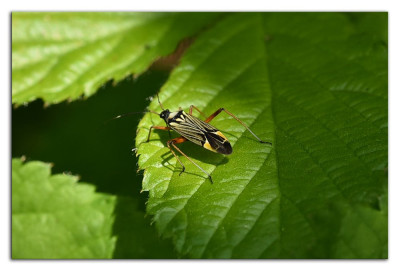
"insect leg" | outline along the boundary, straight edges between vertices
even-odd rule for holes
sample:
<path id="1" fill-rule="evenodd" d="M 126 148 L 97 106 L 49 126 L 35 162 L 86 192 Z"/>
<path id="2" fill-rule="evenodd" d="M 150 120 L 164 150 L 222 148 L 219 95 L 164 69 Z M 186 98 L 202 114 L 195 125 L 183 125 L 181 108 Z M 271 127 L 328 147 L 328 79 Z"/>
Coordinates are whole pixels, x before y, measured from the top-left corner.
<path id="1" fill-rule="evenodd" d="M 178 148 L 175 144 L 177 144 L 187 141 L 185 140 L 188 140 L 183 137 L 179 137 L 171 140 L 167 142 L 167 146 L 169 147 L 171 151 L 182 166 L 183 168 L 179 175 L 181 175 L 185 170 L 185 168 L 180 160 L 176 155 L 170 146 L 171 145 L 179 152 L 184 156 L 192 163 L 203 172 L 208 175 L 209 179 L 210 179 L 211 183 L 213 183 L 211 175 L 202 168 L 191 159 Z"/>
<path id="2" fill-rule="evenodd" d="M 152 129 L 165 130 L 169 131 L 169 133 L 171 129 L 170 127 L 156 126 L 151 126 L 149 130 L 148 136 L 146 142 L 149 142 Z"/>
<path id="3" fill-rule="evenodd" d="M 178 144 L 182 143 L 186 141 L 186 139 L 182 137 L 179 137 L 168 141 L 167 144 L 168 147 L 177 160 L 181 165 L 182 166 L 182 170 L 179 175 L 180 175 L 185 171 L 185 167 L 179 158 L 175 153 L 171 147 L 170 145 L 173 145 L 176 149 L 175 143 Z M 180 151 L 179 148 L 178 150 Z"/>
<path id="4" fill-rule="evenodd" d="M 205 121 L 207 123 L 211 121 L 213 119 L 223 111 L 230 115 L 231 116 L 247 129 L 260 143 L 264 143 L 272 145 L 272 143 L 270 142 L 263 141 L 253 132 L 251 130 L 248 126 L 233 114 L 227 110 L 223 108 L 220 108 L 214 113 L 208 117 Z"/>
<path id="5" fill-rule="evenodd" d="M 191 105 L 189 109 L 189 114 L 192 115 L 193 107 L 195 109 L 206 118 L 207 116 L 195 106 L 193 105 Z"/>

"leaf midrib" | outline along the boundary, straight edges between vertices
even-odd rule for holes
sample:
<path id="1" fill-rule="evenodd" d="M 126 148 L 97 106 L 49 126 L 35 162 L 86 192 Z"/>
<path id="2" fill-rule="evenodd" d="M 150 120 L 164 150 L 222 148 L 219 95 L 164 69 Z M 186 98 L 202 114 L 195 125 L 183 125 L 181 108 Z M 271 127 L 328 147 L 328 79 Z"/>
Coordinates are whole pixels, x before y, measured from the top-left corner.
<path id="1" fill-rule="evenodd" d="M 217 225 L 205 244 L 204 245 L 200 255 L 200 257 L 203 257 L 207 247 L 209 243 L 212 239 L 215 234 L 218 230 L 233 206 L 236 201 L 240 196 L 246 189 L 251 181 L 257 173 L 259 171 L 254 171 L 254 175 L 249 178 L 247 183 L 243 187 L 243 188 L 230 203 L 230 207 L 226 211 L 223 218 L 219 219 L 218 225 Z M 246 67 L 231 80 L 225 85 L 220 88 L 225 89 L 244 73 L 248 69 L 260 60 L 266 60 L 265 51 L 265 45 L 264 48 L 264 54 L 259 58 L 255 58 L 255 60 L 249 63 L 247 67 Z M 197 188 L 190 197 L 188 197 L 183 205 L 171 218 L 164 227 L 165 230 L 176 216 L 183 210 L 184 210 L 190 198 L 194 197 L 201 187 L 205 182 L 202 182 Z M 266 105 L 255 117 L 253 121 L 249 125 L 250 128 L 257 120 L 266 110 L 271 108 L 270 105 Z M 240 134 L 235 143 L 239 141 L 243 137 L 247 130 L 243 130 Z M 261 168 L 268 160 L 271 154 L 269 151 L 264 161 L 259 168 Z M 208 103 L 209 105 L 221 92 L 217 92 Z M 241 241 L 243 241 L 245 237 L 251 230 L 255 225 L 256 220 Z M 264 61 L 263 62 L 265 68 L 268 74 L 268 68 Z M 210 175 L 214 172 L 217 167 L 216 166 L 211 170 Z M 271 90 L 270 84 L 268 82 L 268 88 Z M 271 202 L 264 207 L 264 211 L 265 209 Z M 211 54 L 205 59 L 207 59 L 213 54 Z M 231 36 L 234 37 L 236 32 Z M 189 76 L 185 82 L 190 78 Z M 219 45 L 222 46 L 223 42 Z M 216 51 L 218 47 L 216 47 L 215 50 Z M 178 162 L 176 162 L 175 165 L 176 166 Z M 184 245 L 186 241 L 184 241 L 183 244 Z M 262 211 L 259 216 L 260 218 Z M 170 98 L 173 94 L 169 96 Z M 177 88 L 178 91 L 180 88 Z M 237 31 L 240 32 L 241 30 Z M 269 80 L 266 81 L 269 82 Z"/>
<path id="2" fill-rule="evenodd" d="M 223 41 L 219 43 L 219 45 L 214 48 L 213 49 L 207 57 L 203 58 L 198 64 L 197 66 L 193 67 L 189 75 L 189 76 L 186 77 L 184 81 L 182 81 L 180 86 L 177 86 L 173 89 L 174 90 L 167 92 L 171 94 L 163 98 L 163 100 L 167 101 L 171 100 L 176 93 L 181 90 L 184 86 L 191 78 L 199 68 L 207 62 L 213 55 L 221 46 L 227 42 L 232 38 L 234 38 L 237 33 L 243 30 L 243 28 L 248 25 L 244 23 L 236 32 L 230 33 L 232 34 L 228 36 L 224 36 L 227 38 L 223 40 Z M 158 106 L 158 104 L 154 103 L 153 104 L 153 105 Z M 184 57 L 183 62 L 185 58 L 186 57 Z"/>

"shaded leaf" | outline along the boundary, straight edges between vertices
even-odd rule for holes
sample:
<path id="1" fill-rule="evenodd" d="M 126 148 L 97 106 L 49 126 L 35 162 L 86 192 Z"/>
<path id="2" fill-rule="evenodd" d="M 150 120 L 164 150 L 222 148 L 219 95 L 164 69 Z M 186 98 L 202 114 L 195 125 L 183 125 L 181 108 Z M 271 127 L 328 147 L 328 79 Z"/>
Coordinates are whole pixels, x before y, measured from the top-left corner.
<path id="1" fill-rule="evenodd" d="M 211 13 L 72 13 L 68 12 L 58 13 L 31 13 L 15 12 L 12 17 L 12 101 L 16 104 L 21 104 L 41 97 L 46 103 L 58 103 L 66 99 L 73 100 L 83 95 L 86 97 L 92 95 L 105 82 L 112 79 L 119 80 L 133 73 L 138 74 L 146 70 L 153 61 L 162 56 L 170 54 L 176 47 L 179 41 L 185 37 L 193 35 L 219 14 Z"/>
<path id="2" fill-rule="evenodd" d="M 113 256 L 114 259 L 167 259 L 176 258 L 175 250 L 170 240 L 164 240 L 159 237 L 154 226 L 150 226 L 150 218 L 145 216 L 145 212 L 137 209 L 139 204 L 137 199 L 120 196 L 117 198 L 117 202 L 114 213 L 116 217 L 113 227 L 113 232 L 116 236 L 117 240 Z"/>
<path id="3" fill-rule="evenodd" d="M 387 13 L 376 13 L 369 15 L 330 13 L 277 13 L 255 14 L 228 14 L 223 20 L 201 35 L 190 48 L 159 94 L 164 107 L 174 111 L 180 106 L 186 110 L 192 103 L 209 115 L 220 107 L 226 108 L 243 120 L 261 138 L 273 143 L 272 147 L 258 143 L 245 128 L 223 113 L 211 122 L 230 139 L 234 148 L 233 154 L 226 157 L 210 152 L 190 143 L 179 145 L 182 150 L 213 176 L 214 184 L 210 183 L 204 174 L 182 157 L 187 171 L 179 177 L 180 166 L 165 145 L 169 135 L 163 131 L 154 132 L 149 143 L 145 143 L 150 125 L 163 125 L 163 121 L 154 115 L 146 114 L 139 125 L 140 129 L 136 139 L 140 168 L 144 170 L 143 189 L 150 193 L 147 209 L 163 236 L 172 238 L 181 257 L 204 258 L 387 258 L 387 46 L 384 39 L 387 32 Z M 149 105 L 152 110 L 160 110 L 156 100 Z M 380 26 L 372 29 L 365 26 L 374 24 Z"/>

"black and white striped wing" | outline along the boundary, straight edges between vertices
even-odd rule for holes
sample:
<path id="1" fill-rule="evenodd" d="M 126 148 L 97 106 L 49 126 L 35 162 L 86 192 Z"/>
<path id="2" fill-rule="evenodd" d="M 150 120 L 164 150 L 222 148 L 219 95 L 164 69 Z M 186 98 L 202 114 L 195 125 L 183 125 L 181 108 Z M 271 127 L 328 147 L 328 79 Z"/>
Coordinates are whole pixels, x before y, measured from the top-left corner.
<path id="1" fill-rule="evenodd" d="M 180 116 L 169 123 L 170 127 L 188 140 L 209 150 L 215 152 L 228 155 L 232 153 L 232 148 L 229 142 L 225 136 L 217 129 L 211 125 L 191 115 L 182 112 L 181 116 Z"/>

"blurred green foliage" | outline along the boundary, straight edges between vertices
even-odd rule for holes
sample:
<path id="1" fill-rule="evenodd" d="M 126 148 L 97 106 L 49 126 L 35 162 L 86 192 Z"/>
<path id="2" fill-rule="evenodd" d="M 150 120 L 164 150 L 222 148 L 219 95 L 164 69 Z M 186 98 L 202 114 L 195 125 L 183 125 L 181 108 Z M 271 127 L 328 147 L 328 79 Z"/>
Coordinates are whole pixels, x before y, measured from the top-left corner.
<path id="1" fill-rule="evenodd" d="M 111 235 L 112 228 L 114 221 L 112 214 L 114 209 L 116 197 L 100 193 L 96 193 L 93 185 L 78 183 L 78 178 L 67 174 L 61 174 L 51 175 L 51 164 L 35 161 L 24 163 L 23 159 L 12 159 L 12 178 L 13 186 L 12 209 L 12 259 L 33 259 L 48 258 L 53 259 L 84 258 L 110 258 L 114 251 L 116 238 Z"/>
<path id="2" fill-rule="evenodd" d="M 118 81 L 133 73 L 137 75 L 145 71 L 159 57 L 168 55 L 174 51 L 179 41 L 186 37 L 194 35 L 205 26 L 218 17 L 218 13 L 211 13 L 125 12 L 13 12 L 12 17 L 12 98 L 14 104 L 22 104 L 40 98 L 44 100 L 47 104 L 58 103 L 66 99 L 73 100 L 82 96 L 87 97 L 93 94 L 106 81 L 112 79 Z"/>

